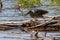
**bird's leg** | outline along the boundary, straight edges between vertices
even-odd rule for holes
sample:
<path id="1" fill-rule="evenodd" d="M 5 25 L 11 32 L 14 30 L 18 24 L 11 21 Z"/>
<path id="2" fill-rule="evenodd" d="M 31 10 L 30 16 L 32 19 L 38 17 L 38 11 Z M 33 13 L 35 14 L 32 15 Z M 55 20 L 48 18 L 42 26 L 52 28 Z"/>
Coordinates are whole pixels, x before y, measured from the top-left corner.
<path id="1" fill-rule="evenodd" d="M 46 31 L 45 34 L 45 38 L 47 34 L 47 33 Z"/>
<path id="2" fill-rule="evenodd" d="M 43 17 L 42 15 L 41 18 L 45 19 L 44 15 Z"/>

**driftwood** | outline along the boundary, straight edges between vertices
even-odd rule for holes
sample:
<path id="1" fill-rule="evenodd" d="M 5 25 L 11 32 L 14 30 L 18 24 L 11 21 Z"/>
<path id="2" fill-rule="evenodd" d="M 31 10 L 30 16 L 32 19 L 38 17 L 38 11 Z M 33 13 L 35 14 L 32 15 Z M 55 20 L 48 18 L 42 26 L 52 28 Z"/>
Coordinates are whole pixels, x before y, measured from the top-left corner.
<path id="1" fill-rule="evenodd" d="M 11 27 L 3 25 L 0 25 L 0 30 L 4 30 L 3 31 L 7 30 L 16 29 L 16 27 Z"/>
<path id="2" fill-rule="evenodd" d="M 33 31 L 34 30 L 34 31 L 49 31 L 50 32 L 50 31 L 59 31 L 60 30 L 60 26 L 56 24 L 55 26 L 54 24 L 52 26 L 50 26 L 51 24 L 49 25 L 49 23 L 44 26 L 38 26 L 39 27 L 29 28 L 26 30 Z M 56 26 L 57 25 L 57 26 Z"/>
<path id="3" fill-rule="evenodd" d="M 52 19 L 56 18 L 55 17 L 51 17 L 50 20 L 49 20 L 44 23 L 39 23 L 38 25 L 30 26 L 26 27 L 28 26 L 25 27 L 25 24 L 23 28 L 23 26 L 19 28 L 21 28 L 21 30 L 28 31 L 59 31 L 60 26 L 60 22 L 56 22 L 50 23 Z"/>
<path id="4" fill-rule="evenodd" d="M 4 22 L 0 23 L 1 25 L 6 24 L 20 24 L 31 21 L 29 20 L 24 20 L 26 21 L 14 22 Z M 53 18 L 54 19 L 59 17 L 60 19 L 60 16 L 48 16 L 45 18 Z M 49 20 L 47 19 L 41 19 L 44 20 Z"/>
<path id="5" fill-rule="evenodd" d="M 32 30 L 36 31 L 40 31 L 41 30 L 40 27 L 42 27 L 42 28 L 50 22 L 54 17 L 51 18 L 51 19 L 44 23 L 40 23 L 40 24 L 34 26 L 28 27 L 26 26 L 25 28 L 25 24 L 23 28 L 23 26 L 21 27 L 19 27 L 23 30 L 28 31 L 34 31 Z"/>
<path id="6" fill-rule="evenodd" d="M 51 27 L 55 26 L 59 26 L 60 28 L 60 22 L 58 22 L 54 24 L 50 24 L 46 26 L 51 26 Z"/>
<path id="7" fill-rule="evenodd" d="M 27 22 L 27 23 L 32 20 L 26 20 L 26 21 L 23 21 L 22 22 L 20 21 L 20 22 L 4 22 L 4 23 L 0 23 L 0 30 L 1 28 L 5 30 L 5 29 L 7 30 L 7 29 L 9 30 L 10 27 L 12 29 L 16 28 L 17 26 L 20 26 L 22 29 L 27 28 L 27 31 L 28 29 L 36 30 L 39 29 L 40 27 L 44 27 L 46 25 L 49 24 L 50 21 L 56 17 L 51 17 L 50 20 L 46 21 L 45 23 L 40 23 L 38 21 L 33 21 L 33 24 L 37 24 L 32 26 L 28 26 L 28 27 L 21 27 L 21 25 L 20 24 L 22 24 Z M 58 26 L 56 24 L 53 25 Z M 51 26 L 51 25 L 48 25 L 48 26 Z M 43 20 L 45 20 L 44 18 Z M 10 24 L 12 24 L 11 26 Z M 18 23 L 19 25 L 17 25 Z M 16 25 L 16 27 L 15 26 Z M 14 26 L 14 27 L 13 27 Z"/>
<path id="8" fill-rule="evenodd" d="M 52 18 L 45 23 L 41 23 L 41 24 L 35 26 L 29 27 L 27 28 L 32 28 L 41 26 L 42 27 L 49 23 L 54 17 Z"/>

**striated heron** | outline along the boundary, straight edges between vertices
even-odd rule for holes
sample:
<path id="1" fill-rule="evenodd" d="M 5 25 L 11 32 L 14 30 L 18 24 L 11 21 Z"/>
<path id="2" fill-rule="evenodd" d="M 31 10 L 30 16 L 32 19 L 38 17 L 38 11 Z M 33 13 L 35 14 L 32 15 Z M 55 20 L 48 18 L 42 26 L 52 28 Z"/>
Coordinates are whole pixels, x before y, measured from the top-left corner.
<path id="1" fill-rule="evenodd" d="M 44 15 L 48 13 L 48 11 L 44 10 L 32 10 L 34 11 L 30 10 L 27 14 L 25 14 L 25 16 L 28 15 L 30 15 L 31 18 L 41 18 L 39 17 L 44 18 L 43 14 Z"/>
<path id="2" fill-rule="evenodd" d="M 34 11 L 30 10 L 27 14 L 25 14 L 25 16 L 28 15 L 30 15 L 31 18 L 41 18 L 39 17 L 44 18 L 43 14 L 44 15 L 48 13 L 48 11 L 44 10 L 39 9 L 41 10 L 37 9 L 39 10 L 37 10 L 32 10 Z M 37 36 L 38 34 L 38 30 L 37 33 L 36 32 L 35 37 L 39 37 Z"/>

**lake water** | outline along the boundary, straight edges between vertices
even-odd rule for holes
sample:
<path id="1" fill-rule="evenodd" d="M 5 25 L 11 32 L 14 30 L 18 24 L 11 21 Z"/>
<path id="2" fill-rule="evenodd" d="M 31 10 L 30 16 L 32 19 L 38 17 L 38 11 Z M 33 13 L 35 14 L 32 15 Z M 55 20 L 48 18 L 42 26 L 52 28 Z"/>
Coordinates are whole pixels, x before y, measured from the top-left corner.
<path id="1" fill-rule="evenodd" d="M 1 13 L 0 14 L 0 19 L 1 21 L 0 22 L 9 21 L 14 21 L 27 20 L 31 18 L 29 17 L 25 16 L 27 17 L 21 16 L 21 12 L 17 9 L 18 5 L 17 1 L 18 2 L 17 0 L 2 0 L 3 4 L 3 9 Z M 39 8 L 42 9 L 49 11 L 50 12 L 46 15 L 51 16 L 59 15 L 60 13 L 59 8 L 56 12 L 56 10 L 49 7 L 48 7 L 43 6 Z M 26 10 L 22 11 L 25 13 L 26 13 Z M 55 6 L 54 7 L 55 9 Z"/>
<path id="2" fill-rule="evenodd" d="M 16 6 L 17 6 L 17 2 L 19 1 L 15 0 L 2 0 L 3 4 L 3 8 L 1 13 L 0 14 L 0 23 L 5 22 L 12 22 L 10 21 L 18 22 L 23 20 L 27 20 L 32 19 L 30 17 L 26 16 L 27 17 L 21 16 L 21 12 L 18 10 Z M 30 38 L 30 34 L 26 33 L 23 32 L 18 29 L 13 29 L 15 30 L 4 31 L 0 31 L 0 40 L 33 40 Z M 55 9 L 51 9 L 48 7 L 43 6 L 39 8 L 42 9 L 49 11 L 50 12 L 46 15 L 44 16 L 55 16 L 60 14 L 60 10 L 56 11 Z M 55 33 L 49 32 L 51 33 L 47 33 L 47 36 L 58 37 L 60 40 L 60 33 L 53 32 Z M 45 32 L 40 32 L 41 35 L 42 33 L 43 37 Z M 25 10 L 22 12 L 27 12 Z M 58 36 L 55 36 L 56 35 Z"/>

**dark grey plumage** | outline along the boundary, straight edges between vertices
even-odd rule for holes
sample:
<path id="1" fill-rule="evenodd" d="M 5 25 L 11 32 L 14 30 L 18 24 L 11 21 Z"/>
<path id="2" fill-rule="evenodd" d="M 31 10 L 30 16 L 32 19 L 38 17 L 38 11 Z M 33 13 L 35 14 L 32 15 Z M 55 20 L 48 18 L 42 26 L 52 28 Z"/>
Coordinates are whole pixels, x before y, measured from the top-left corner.
<path id="1" fill-rule="evenodd" d="M 44 17 L 42 16 L 48 13 L 48 11 L 42 10 L 38 10 L 34 11 L 34 12 L 30 10 L 27 14 L 24 15 L 28 15 L 28 14 L 33 18 L 35 18 Z"/>

